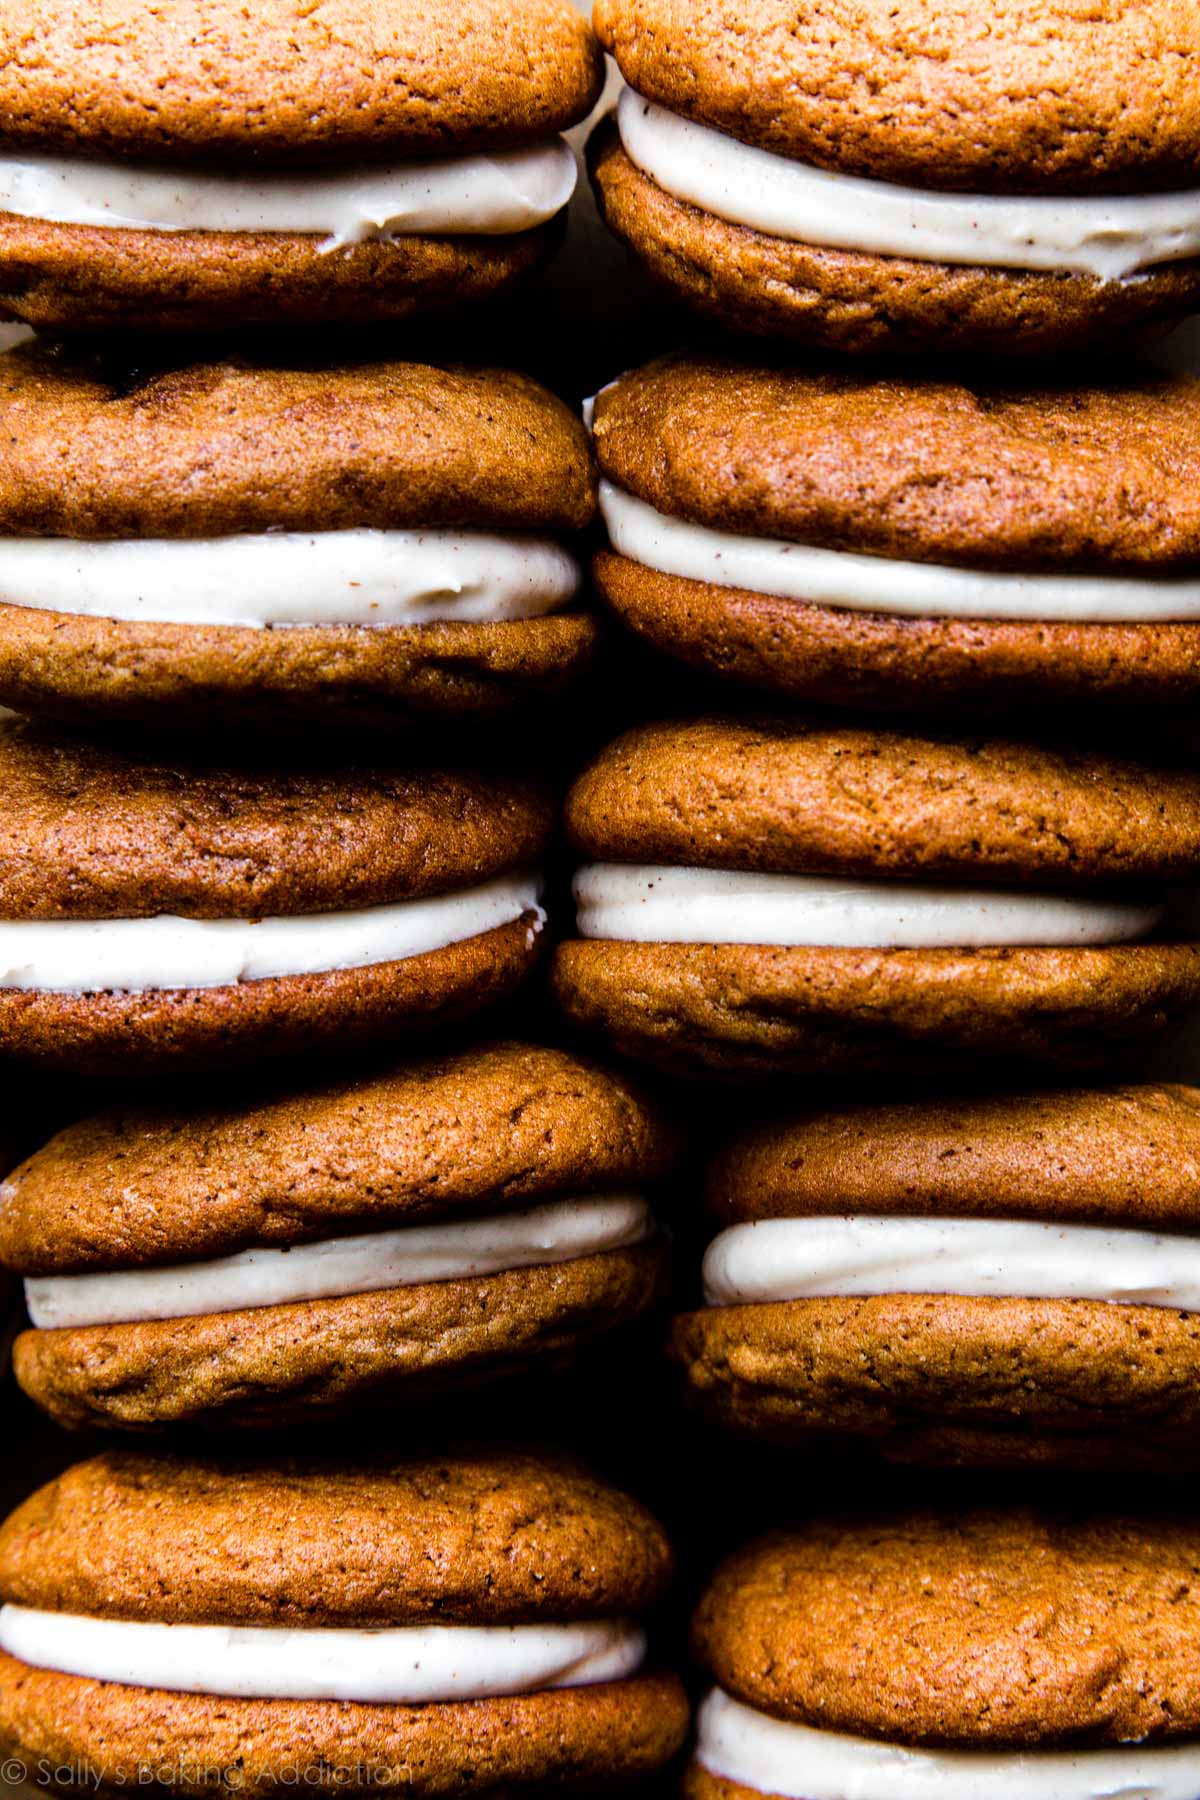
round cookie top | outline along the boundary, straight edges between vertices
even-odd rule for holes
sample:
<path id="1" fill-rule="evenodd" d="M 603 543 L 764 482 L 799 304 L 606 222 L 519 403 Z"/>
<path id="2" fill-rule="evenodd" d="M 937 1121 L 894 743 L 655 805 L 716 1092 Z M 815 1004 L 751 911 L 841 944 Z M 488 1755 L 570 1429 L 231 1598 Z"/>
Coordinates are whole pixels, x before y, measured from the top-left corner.
<path id="1" fill-rule="evenodd" d="M 674 1158 L 675 1136 L 658 1109 L 624 1078 L 558 1049 L 509 1042 L 400 1067 L 372 1077 L 222 1110 L 112 1113 L 70 1125 L 24 1163 L 0 1189 L 0 1262 L 27 1276 L 118 1269 L 217 1257 L 260 1246 L 279 1247 L 439 1217 L 507 1210 L 562 1196 L 635 1187 L 666 1172 Z"/>
<path id="2" fill-rule="evenodd" d="M 858 1105 L 773 1119 L 737 1136 L 713 1159 L 706 1184 L 710 1206 L 724 1224 L 761 1219 L 843 1214 L 1029 1218 L 1196 1232 L 1200 1227 L 1200 1089 L 1178 1085 L 1133 1085 L 1097 1090 L 1065 1090 Z"/>
<path id="3" fill-rule="evenodd" d="M 31 344 L 0 356 L 0 396 L 8 448 L 0 470 L 0 533 L 84 538 L 199 537 L 261 531 L 458 527 L 518 530 L 575 529 L 588 524 L 594 508 L 594 481 L 584 428 L 563 403 L 526 376 L 502 370 L 385 361 L 337 367 L 271 365 L 242 357 L 161 369 L 134 369 L 108 355 L 85 359 Z"/>
<path id="4" fill-rule="evenodd" d="M 911 1744 L 1038 1747 L 1068 1741 L 1083 1744 L 1193 1736 L 1200 1732 L 1200 1523 L 1195 1518 L 1086 1516 L 1018 1509 L 815 1521 L 752 1544 L 722 1566 L 702 1600 L 694 1624 L 695 1653 L 724 1689 L 753 1707 L 821 1729 Z"/>
<path id="5" fill-rule="evenodd" d="M 254 1464 L 111 1451 L 73 1467 L 26 1500 L 0 1529 L 0 1599 L 23 1606 L 105 1618 L 257 1626 L 377 1628 L 418 1622 L 500 1624 L 619 1616 L 639 1611 L 656 1598 L 670 1576 L 670 1550 L 660 1527 L 640 1505 L 568 1462 L 522 1454 L 471 1453 L 359 1467 L 286 1461 Z"/>
<path id="6" fill-rule="evenodd" d="M 1200 379 L 1132 371 L 1119 381 L 1067 385 L 989 386 L 985 380 L 917 380 L 873 373 L 820 371 L 734 356 L 682 352 L 625 375 L 596 398 L 594 439 L 602 472 L 661 512 L 725 531 L 906 560 L 1019 570 L 1184 572 L 1200 566 Z"/>
<path id="7" fill-rule="evenodd" d="M 1200 23 L 1189 0 L 954 0 L 936 7 L 915 0 L 662 0 L 596 0 L 596 30 L 634 89 L 670 109 L 774 152 L 842 173 L 924 187 L 1019 193 L 1095 193 L 1194 185 L 1200 160 Z"/>
<path id="8" fill-rule="evenodd" d="M 96 919 L 173 914 L 196 918 L 247 918 L 354 910 L 481 884 L 495 875 L 534 864 L 548 843 L 554 817 L 550 797 L 532 781 L 490 772 L 245 765 L 234 769 L 179 756 L 139 761 L 114 747 L 49 735 L 26 723 L 0 721 L 0 919 Z"/>
<path id="9" fill-rule="evenodd" d="M 590 31 L 568 0 L 430 0 L 420 7 L 403 0 L 279 0 L 249 7 L 234 0 L 177 0 L 153 9 L 135 0 L 96 0 L 84 9 L 73 0 L 47 0 L 34 11 L 15 0 L 0 2 L 0 140 L 8 149 L 60 151 L 178 161 L 300 163 L 445 155 L 541 140 L 586 116 L 599 92 L 602 59 Z"/>
<path id="10" fill-rule="evenodd" d="M 567 800 L 566 820 L 575 847 L 596 860 L 741 869 L 754 871 L 999 881 L 1028 876 L 1052 886 L 1171 879 L 1192 871 L 1200 854 L 1200 777 L 1086 754 L 997 741 L 966 742 L 839 726 L 704 720 L 636 727 L 607 747 L 576 782 Z"/>

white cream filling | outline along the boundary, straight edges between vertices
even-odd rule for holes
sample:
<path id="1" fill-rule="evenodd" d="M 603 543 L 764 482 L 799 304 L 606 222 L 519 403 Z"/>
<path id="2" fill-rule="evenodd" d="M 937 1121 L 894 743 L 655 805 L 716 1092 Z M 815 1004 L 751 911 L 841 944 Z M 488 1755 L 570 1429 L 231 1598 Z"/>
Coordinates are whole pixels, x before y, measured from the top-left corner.
<path id="1" fill-rule="evenodd" d="M 1166 915 L 1165 902 L 1076 897 L 1046 892 L 695 868 L 604 863 L 584 866 L 574 880 L 578 932 L 584 937 L 634 942 L 766 945 L 782 947 L 974 948 L 1012 946 L 1084 946 L 1124 942 L 1149 935 Z"/>
<path id="2" fill-rule="evenodd" d="M 533 913 L 531 932 L 540 930 L 545 918 L 538 903 L 539 879 L 528 875 L 503 875 L 479 887 L 355 911 L 259 919 L 206 920 L 165 915 L 139 919 L 65 920 L 0 920 L 0 988 L 69 993 L 128 992 L 222 987 L 241 982 L 390 963 L 425 954 L 477 936 Z"/>
<path id="3" fill-rule="evenodd" d="M 918 563 L 720 531 L 661 513 L 608 481 L 600 482 L 600 506 L 612 546 L 622 556 L 663 574 L 829 607 L 909 617 L 1088 622 L 1200 620 L 1200 578 L 1005 573 Z"/>
<path id="4" fill-rule="evenodd" d="M 743 1705 L 717 1688 L 698 1710 L 696 1762 L 711 1775 L 784 1800 L 1195 1800 L 1200 1791 L 1200 1743 L 1022 1752 L 1008 1751 L 918 1749 L 816 1729 L 775 1718 Z"/>
<path id="5" fill-rule="evenodd" d="M 567 603 L 577 591 L 581 574 L 574 558 L 552 541 L 529 536 L 466 531 L 364 529 L 312 533 L 268 532 L 189 540 L 96 540 L 0 537 L 0 603 L 109 619 L 258 628 L 324 625 L 413 626 L 439 622 L 498 622 L 539 617 Z"/>
<path id="6" fill-rule="evenodd" d="M 645 1200 L 632 1195 L 616 1194 L 561 1200 L 489 1217 L 447 1221 L 358 1234 L 289 1247 L 255 1249 L 207 1261 L 161 1267 L 27 1279 L 24 1290 L 32 1324 L 46 1330 L 198 1316 L 486 1276 L 506 1271 L 558 1264 L 639 1244 L 652 1233 L 652 1220 Z"/>
<path id="7" fill-rule="evenodd" d="M 81 1677 L 137 1687 L 239 1698 L 338 1700 L 388 1704 L 418 1704 L 460 1701 L 619 1680 L 632 1674 L 644 1660 L 645 1638 L 637 1626 L 622 1621 L 501 1627 L 427 1625 L 377 1629 L 238 1627 L 99 1619 L 7 1605 L 0 1609 L 0 1649 L 26 1664 Z"/>
<path id="8" fill-rule="evenodd" d="M 631 160 L 661 188 L 683 201 L 726 220 L 780 238 L 823 247 L 950 264 L 1085 273 L 1107 281 L 1200 254 L 1200 189 L 1104 197 L 995 196 L 932 191 L 827 171 L 742 142 L 719 131 L 682 118 L 626 89 L 617 107 L 621 141 Z"/>
<path id="9" fill-rule="evenodd" d="M 720 1233 L 708 1249 L 703 1267 L 706 1302 L 713 1306 L 771 1303 L 813 1298 L 915 1294 L 1088 1300 L 1200 1313 L 1200 1239 L 1126 1228 L 1023 1220 L 852 1215 L 772 1219 L 739 1224 Z"/>
<path id="10" fill-rule="evenodd" d="M 577 164 L 568 144 L 560 138 L 532 148 L 335 170 L 273 171 L 206 171 L 60 156 L 0 155 L 0 211 L 51 222 L 134 230 L 305 234 L 320 237 L 326 252 L 368 239 L 417 234 L 507 235 L 530 230 L 556 215 L 570 201 L 577 179 Z"/>

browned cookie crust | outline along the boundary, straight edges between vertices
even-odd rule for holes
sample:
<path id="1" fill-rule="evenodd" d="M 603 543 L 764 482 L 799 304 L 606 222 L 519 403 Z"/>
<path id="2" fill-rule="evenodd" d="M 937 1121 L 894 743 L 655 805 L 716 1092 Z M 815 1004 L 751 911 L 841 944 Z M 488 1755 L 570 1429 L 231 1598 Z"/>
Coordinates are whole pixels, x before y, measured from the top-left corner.
<path id="1" fill-rule="evenodd" d="M 534 914 L 437 951 L 396 962 L 301 976 L 268 978 L 225 987 L 79 995 L 0 988 L 0 1063 L 8 1059 L 48 1070 L 100 1077 L 228 1070 L 260 1066 L 274 1059 L 337 1052 L 338 1056 L 407 1039 L 478 1014 L 511 994 L 532 969 L 538 954 Z"/>
<path id="2" fill-rule="evenodd" d="M 1175 1026 L 1200 1004 L 1200 947 L 1180 944 L 1119 946 L 1096 949 L 881 950 L 649 944 L 572 940 L 559 947 L 554 964 L 554 990 L 568 1017 L 615 1050 L 670 1072 L 742 1080 L 766 1076 L 911 1073 L 917 1053 L 923 1070 L 942 1069 L 950 1076 L 992 1058 L 1062 1071 L 1119 1066 L 1140 1043 Z"/>
<path id="3" fill-rule="evenodd" d="M 960 716 L 1013 710 L 1040 702 L 1179 708 L 1194 699 L 1200 679 L 1200 626 L 1190 622 L 1094 624 L 915 618 L 814 605 L 662 574 L 610 553 L 600 553 L 592 564 L 598 592 L 621 621 L 659 651 L 700 671 L 793 702 L 890 711 L 913 708 Z M 0 680 L 3 672 L 3 617 L 0 613 Z"/>
<path id="4" fill-rule="evenodd" d="M 416 318 L 435 310 L 482 302 L 500 296 L 546 261 L 556 248 L 560 229 L 556 220 L 514 236 L 404 236 L 353 243 L 335 255 L 324 253 L 320 236 L 283 233 L 155 232 L 53 223 L 0 212 L 0 315 L 51 330 L 181 332 L 261 327 L 380 323 Z"/>
<path id="5" fill-rule="evenodd" d="M 837 1297 L 704 1309 L 676 1319 L 670 1344 L 694 1402 L 726 1427 L 783 1445 L 802 1447 L 835 1437 L 901 1462 L 1021 1467 L 1033 1464 L 1168 1473 L 1200 1468 L 1200 1319 L 1164 1309 L 1083 1301 L 903 1294 L 860 1298 Z"/>
<path id="6" fill-rule="evenodd" d="M 502 774 L 360 768 L 225 767 L 187 755 L 136 760 L 119 750 L 14 724 L 0 727 L 0 919 L 131 918 L 173 913 L 195 918 L 248 918 L 351 910 L 469 887 L 537 862 L 551 834 L 552 808 L 548 794 L 535 783 Z"/>
<path id="7" fill-rule="evenodd" d="M 930 379 L 809 368 L 765 358 L 681 351 L 623 376 L 596 399 L 594 439 L 601 472 L 661 512 L 721 530 L 909 561 L 1010 570 L 1191 573 L 1200 565 L 1200 379 L 1135 370 L 1106 381 L 1099 375 L 1069 383 Z"/>
<path id="8" fill-rule="evenodd" d="M 163 1321 L 75 1329 L 26 1331 L 14 1346 L 14 1369 L 24 1392 L 63 1426 L 146 1430 L 177 1425 L 217 1429 L 282 1425 L 367 1404 L 422 1401 L 434 1394 L 505 1377 L 574 1354 L 585 1345 L 648 1311 L 665 1288 L 666 1254 L 659 1242 L 472 1280 L 449 1281 L 305 1303 Z"/>
<path id="9" fill-rule="evenodd" d="M 668 108 L 774 152 L 846 173 L 932 188 L 1069 194 L 1194 185 L 1200 153 L 1200 112 L 1194 80 L 1200 37 L 1188 0 L 1150 0 L 1146 5 L 1082 11 L 1065 0 L 1032 9 L 1022 0 L 957 0 L 934 11 L 912 0 L 885 10 L 870 0 L 598 0 L 596 30 L 634 89 Z"/>
<path id="10" fill-rule="evenodd" d="M 465 1791 L 499 1800 L 520 1793 L 622 1791 L 661 1768 L 683 1744 L 689 1711 L 682 1685 L 674 1675 L 645 1675 L 618 1682 L 514 1697 L 415 1707 L 316 1702 L 227 1700 L 122 1687 L 30 1668 L 0 1653 L 0 1749 L 52 1765 L 84 1766 L 92 1788 L 107 1799 L 145 1783 L 146 1771 L 165 1769 L 173 1791 L 201 1800 L 223 1785 L 254 1795 L 274 1795 L 308 1771 L 303 1786 L 325 1793 L 359 1792 L 420 1796 L 424 1800 L 460 1800 Z"/>
<path id="11" fill-rule="evenodd" d="M 257 1246 L 281 1248 L 343 1233 L 522 1207 L 556 1196 L 636 1187 L 665 1173 L 676 1153 L 675 1135 L 658 1109 L 625 1079 L 558 1049 L 507 1042 L 252 1104 L 189 1113 L 172 1106 L 102 1115 L 69 1126 L 27 1160 L 4 1187 L 0 1218 L 0 1261 L 26 1276 L 74 1273 L 216 1258 Z"/>
<path id="12" fill-rule="evenodd" d="M 1200 1224 L 1200 1089 L 1171 1084 L 963 1096 L 793 1113 L 735 1136 L 709 1165 L 706 1200 L 723 1226 L 756 1219 L 848 1214 L 1028 1218 L 1194 1232 Z"/>
<path id="13" fill-rule="evenodd" d="M 1102 281 L 1084 274 L 974 268 L 808 246 L 731 224 L 671 196 L 638 169 L 622 149 L 615 127 L 606 123 L 593 135 L 589 158 L 598 201 L 606 222 L 658 283 L 725 328 L 860 356 L 904 352 L 1044 356 L 1103 349 L 1153 334 L 1195 310 L 1200 300 L 1200 259 L 1166 265 L 1120 281 Z"/>
<path id="14" fill-rule="evenodd" d="M 475 719 L 503 718 L 525 705 L 555 702 L 571 689 L 593 661 L 598 636 L 595 621 L 580 614 L 488 624 L 444 623 L 407 627 L 322 626 L 263 630 L 107 620 L 0 605 L 0 704 L 70 724 L 109 721 L 149 726 L 165 719 L 201 727 L 217 717 L 233 727 L 273 727 L 307 735 L 317 715 L 326 728 L 384 733 L 470 715 Z"/>
<path id="15" fill-rule="evenodd" d="M 550 135 L 586 116 L 600 89 L 601 58 L 587 25 L 566 0 L 525 0 L 518 10 L 499 0 L 436 0 L 420 9 L 370 0 L 278 0 L 269 8 L 250 8 L 223 0 L 172 0 L 171 6 L 150 14 L 137 0 L 95 0 L 85 15 L 66 0 L 51 0 L 33 15 L 17 0 L 6 0 L 0 8 L 0 113 L 7 147 L 144 158 L 289 164 L 437 155 L 524 143 Z"/>
<path id="16" fill-rule="evenodd" d="M 1200 1532 L 1194 1519 L 1148 1514 L 1138 1519 L 1017 1509 L 817 1521 L 750 1546 L 728 1561 L 708 1589 L 695 1619 L 694 1642 L 699 1658 L 729 1693 L 769 1713 L 824 1729 L 912 1744 L 1041 1747 L 1176 1739 L 1200 1734 Z"/>
<path id="17" fill-rule="evenodd" d="M 11 1603 L 96 1617 L 264 1626 L 381 1628 L 436 1618 L 446 1623 L 496 1624 L 625 1616 L 640 1612 L 660 1595 L 671 1573 L 671 1553 L 660 1526 L 639 1504 L 565 1459 L 483 1452 L 347 1467 L 343 1461 L 239 1463 L 112 1450 L 75 1466 L 36 1492 L 0 1527 L 0 1594 Z"/>
<path id="18" fill-rule="evenodd" d="M 585 433 L 564 404 L 528 377 L 509 371 L 395 361 L 294 368 L 248 358 L 199 361 L 147 374 L 114 359 L 86 359 L 32 345 L 0 356 L 0 399 L 13 451 L 0 470 L 0 530 L 8 534 L 89 538 L 218 536 L 246 532 L 459 526 L 538 531 L 586 526 L 594 510 L 594 480 Z"/>
<path id="19" fill-rule="evenodd" d="M 942 876 L 988 883 L 1030 877 L 1044 884 L 1069 886 L 1189 877 L 1200 855 L 1200 778 L 1190 772 L 1153 769 L 1108 757 L 995 740 L 961 741 L 847 727 L 712 719 L 635 727 L 603 750 L 570 790 L 565 817 L 574 846 L 590 858 L 793 873 L 820 871 L 849 875 Z"/>

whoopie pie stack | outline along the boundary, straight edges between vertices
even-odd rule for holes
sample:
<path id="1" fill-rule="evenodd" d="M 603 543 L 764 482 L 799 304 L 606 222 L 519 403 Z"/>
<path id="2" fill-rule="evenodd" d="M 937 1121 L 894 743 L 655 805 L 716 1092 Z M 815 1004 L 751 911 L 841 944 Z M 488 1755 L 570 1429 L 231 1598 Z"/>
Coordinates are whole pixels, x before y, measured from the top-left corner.
<path id="1" fill-rule="evenodd" d="M 1191 708 L 1200 669 L 1200 542 L 1194 480 L 1200 383 L 1133 349 L 1200 303 L 1200 114 L 1181 84 L 1200 74 L 1200 17 L 1173 6 L 783 4 L 781 0 L 596 0 L 595 26 L 627 84 L 590 146 L 601 214 L 659 287 L 729 335 L 618 366 L 588 405 L 606 539 L 592 561 L 596 591 L 632 655 L 650 652 L 655 710 L 595 751 L 566 800 L 577 927 L 554 953 L 557 1000 L 589 1040 L 686 1084 L 705 1117 L 707 1255 L 680 1293 L 669 1346 L 686 1402 L 748 1472 L 747 1516 L 785 1528 L 728 1562 L 699 1606 L 692 1648 L 717 1688 L 702 1705 L 685 1791 L 696 1800 L 1002 1800 L 1194 1793 L 1200 1780 L 1188 1609 L 1198 1537 L 1192 1496 L 1168 1519 L 1153 1487 L 1200 1461 L 1197 1092 L 1151 1049 L 1200 1000 L 1194 910 L 1200 799 L 1192 758 L 1158 724 Z M 967 1495 L 1002 1470 L 1022 1508 L 820 1518 L 829 1485 L 858 1495 L 882 1457 L 943 1502 L 950 1468 Z M 1103 1516 L 1090 1474 L 1142 1476 L 1129 1514 Z"/>
<path id="2" fill-rule="evenodd" d="M 12 1368 L 28 1399 L 62 1427 L 143 1434 L 145 1452 L 105 1452 L 51 1479 L 0 1530 L 0 1748 L 6 1771 L 72 1768 L 92 1792 L 311 1789 L 436 1796 L 622 1792 L 651 1780 L 683 1747 L 688 1700 L 647 1634 L 673 1568 L 664 1530 L 639 1503 L 562 1455 L 552 1421 L 571 1412 L 579 1359 L 616 1389 L 668 1284 L 668 1247 L 651 1205 L 682 1149 L 674 1122 L 641 1082 L 555 1044 L 526 998 L 546 937 L 560 737 L 598 646 L 578 540 L 595 513 L 594 459 L 578 409 L 495 359 L 466 306 L 501 296 L 559 246 L 577 158 L 561 134 L 591 110 L 603 55 L 571 0 L 361 3 L 105 3 L 0 8 L 0 287 L 8 316 L 59 332 L 0 354 L 0 1068 L 48 1095 L 42 1133 L 6 1112 L 0 1139 L 0 1339 L 7 1368 L 15 1277 L 26 1301 Z M 440 333 L 354 342 L 343 328 L 448 313 Z"/>
<path id="3" fill-rule="evenodd" d="M 1200 10 L 1183 0 L 595 0 L 461 0 L 0 0 L 0 314 L 37 334 L 0 352 L 0 1074 L 10 1085 L 0 1139 L 0 1291 L 24 1296 L 10 1362 L 25 1405 L 100 1444 L 28 1477 L 0 1536 L 0 1778 L 118 1794 L 302 1790 L 448 1800 L 682 1791 L 694 1800 L 1193 1800 L 1200 1791 L 1200 1524 L 1188 1485 L 1200 1467 L 1200 1092 L 1171 1061 L 1171 1036 L 1200 1012 L 1200 772 L 1180 730 L 1200 694 L 1200 381 L 1145 348 L 1200 305 Z M 561 396 L 507 363 L 524 280 L 564 245 L 579 126 L 602 92 L 607 48 L 624 83 L 586 154 L 600 217 L 672 306 L 629 351 L 586 343 Z M 520 330 L 541 361 L 572 331 L 534 284 Z M 671 1620 L 669 1536 L 634 1492 L 663 1503 L 694 1584 Z M 697 1718 L 678 1672 L 689 1615 Z"/>

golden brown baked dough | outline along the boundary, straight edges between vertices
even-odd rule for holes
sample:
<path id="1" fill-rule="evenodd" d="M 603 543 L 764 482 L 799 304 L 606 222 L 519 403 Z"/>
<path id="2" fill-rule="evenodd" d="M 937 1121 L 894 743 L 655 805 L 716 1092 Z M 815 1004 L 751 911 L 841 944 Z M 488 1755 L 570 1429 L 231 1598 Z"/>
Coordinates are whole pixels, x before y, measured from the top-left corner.
<path id="1" fill-rule="evenodd" d="M 599 91 L 601 58 L 587 25 L 567 0 L 524 0 L 517 10 L 499 0 L 435 0 L 418 8 L 388 0 L 273 0 L 269 7 L 248 8 L 234 0 L 177 0 L 153 13 L 135 0 L 92 0 L 85 14 L 70 0 L 47 0 L 33 15 L 16 0 L 0 5 L 0 108 L 7 147 L 178 160 L 292 164 L 425 155 L 510 145 L 548 136 L 585 116 Z"/>
<path id="2" fill-rule="evenodd" d="M 223 1106 L 187 1107 L 177 1095 L 151 1109 L 116 1111 L 69 1125 L 28 1158 L 5 1185 L 0 1213 L 0 1261 L 22 1275 L 66 1274 L 213 1259 L 257 1247 L 282 1247 L 360 1231 L 518 1208 L 561 1196 L 640 1187 L 665 1173 L 674 1159 L 677 1139 L 663 1112 L 629 1080 L 571 1053 L 539 1045 L 502 1042 L 393 1067 L 379 1074 L 316 1084 L 264 1098 L 227 1098 Z"/>
<path id="3" fill-rule="evenodd" d="M 754 1707 L 817 1727 L 909 1744 L 1040 1747 L 1180 1739 L 1200 1733 L 1200 1531 L 1194 1518 L 1146 1511 L 1138 1518 L 1028 1507 L 821 1519 L 762 1540 L 735 1554 L 717 1574 L 700 1604 L 693 1631 L 696 1654 L 724 1688 Z"/>
<path id="4" fill-rule="evenodd" d="M 0 1526 L 0 1593 L 7 1602 L 95 1617 L 267 1626 L 380 1628 L 425 1620 L 486 1624 L 625 1616 L 640 1611 L 660 1595 L 671 1573 L 671 1554 L 663 1531 L 640 1505 L 572 1463 L 523 1453 L 472 1452 L 346 1465 L 345 1460 L 229 1460 L 108 1451 L 69 1469 L 35 1493 Z"/>
<path id="5" fill-rule="evenodd" d="M 1190 771 L 1153 768 L 1099 754 L 990 739 L 972 741 L 836 725 L 710 719 L 635 727 L 605 748 L 576 782 L 567 800 L 566 823 L 575 847 L 590 858 L 793 873 L 826 872 L 855 876 L 945 877 L 979 883 L 1021 880 L 1066 887 L 1187 878 L 1200 858 L 1200 777 Z"/>
<path id="6" fill-rule="evenodd" d="M 1072 194 L 1192 186 L 1200 157 L 1200 109 L 1194 77 L 1200 62 L 1200 28 L 1189 0 L 1146 0 L 1135 6 L 1108 3 L 1081 8 L 1067 0 L 956 0 L 935 9 L 917 0 L 603 0 L 597 0 L 595 27 L 633 88 L 664 106 L 769 150 L 842 172 L 928 188 Z"/>

